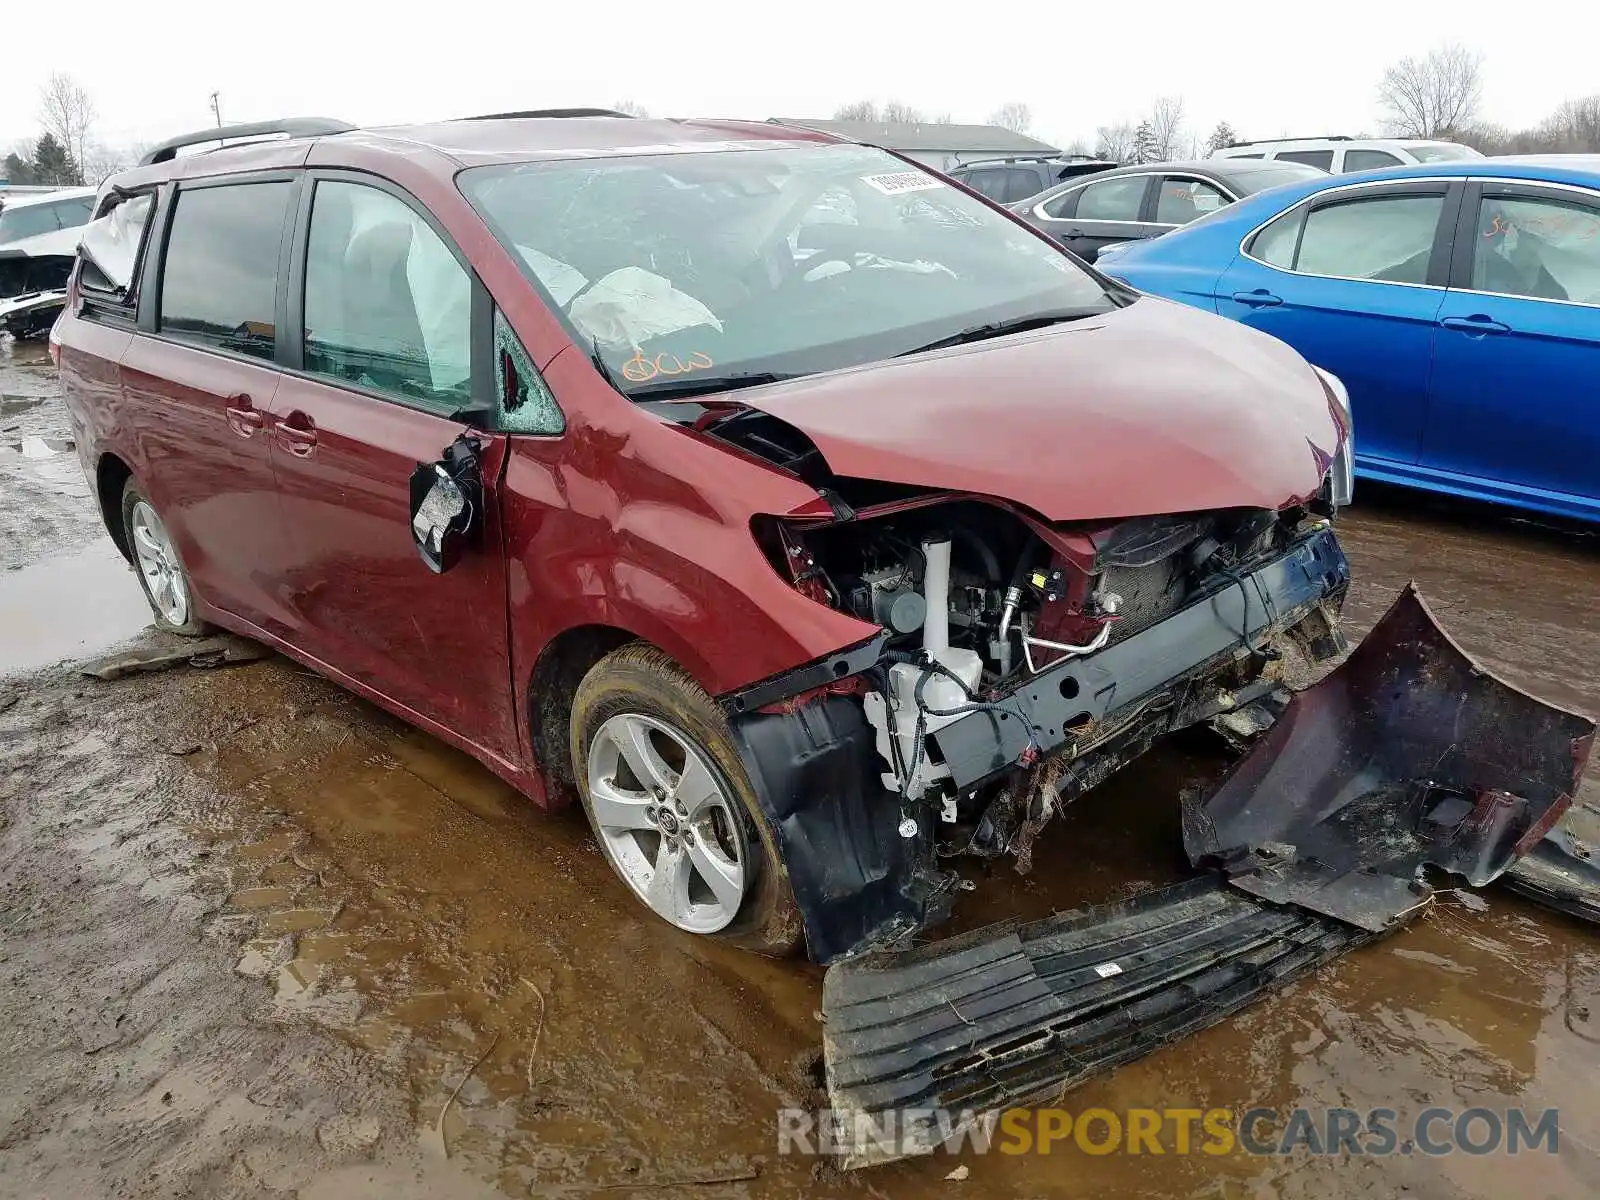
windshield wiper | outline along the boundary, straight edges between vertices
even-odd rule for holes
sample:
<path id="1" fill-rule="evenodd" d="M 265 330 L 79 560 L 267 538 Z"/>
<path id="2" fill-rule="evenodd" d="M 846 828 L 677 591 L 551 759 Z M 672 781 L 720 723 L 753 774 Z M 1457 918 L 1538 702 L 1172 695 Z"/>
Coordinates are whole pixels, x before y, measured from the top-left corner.
<path id="1" fill-rule="evenodd" d="M 1009 319 L 975 325 L 919 346 L 898 353 L 895 357 L 904 357 L 934 350 L 988 339 L 1100 314 L 1101 310 L 1093 308 L 1047 311 Z"/>
<path id="2" fill-rule="evenodd" d="M 706 394 L 764 385 L 798 377 L 796 373 L 750 372 L 721 375 L 708 375 L 696 372 L 627 388 L 624 393 L 630 400 L 665 399 Z"/>

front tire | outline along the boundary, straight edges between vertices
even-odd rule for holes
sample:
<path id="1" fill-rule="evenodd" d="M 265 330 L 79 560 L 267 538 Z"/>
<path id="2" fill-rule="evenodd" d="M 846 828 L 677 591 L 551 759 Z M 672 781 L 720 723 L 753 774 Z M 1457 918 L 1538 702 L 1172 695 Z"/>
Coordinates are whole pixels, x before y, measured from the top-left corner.
<path id="1" fill-rule="evenodd" d="M 209 633 L 210 627 L 196 616 L 196 601 L 190 580 L 163 522 L 149 499 L 130 476 L 124 487 L 121 507 L 124 536 L 133 559 L 133 565 L 158 628 L 181 636 L 196 637 Z"/>
<path id="2" fill-rule="evenodd" d="M 710 697 L 665 654 L 643 643 L 632 643 L 605 657 L 588 672 L 575 692 L 569 736 L 573 768 L 583 806 L 605 858 L 634 895 L 661 918 L 680 928 L 776 957 L 793 953 L 803 941 L 802 927 L 784 867 L 724 717 Z"/>

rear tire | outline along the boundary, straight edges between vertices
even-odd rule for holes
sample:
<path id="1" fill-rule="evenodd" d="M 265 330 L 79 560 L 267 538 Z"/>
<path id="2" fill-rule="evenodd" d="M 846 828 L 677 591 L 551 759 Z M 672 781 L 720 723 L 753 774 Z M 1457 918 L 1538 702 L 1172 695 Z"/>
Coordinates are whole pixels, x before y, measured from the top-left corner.
<path id="1" fill-rule="evenodd" d="M 583 807 L 607 862 L 639 900 L 674 926 L 770 956 L 789 956 L 803 944 L 802 925 L 785 869 L 723 715 L 707 693 L 668 656 L 645 643 L 632 643 L 603 658 L 582 678 L 574 697 L 569 733 L 573 769 Z"/>
<path id="2" fill-rule="evenodd" d="M 154 506 L 131 476 L 124 485 L 121 502 L 122 528 L 139 582 L 152 611 L 154 622 L 160 630 L 188 637 L 200 637 L 211 631 L 211 627 L 197 617 L 195 595 L 188 574 L 166 529 Z"/>

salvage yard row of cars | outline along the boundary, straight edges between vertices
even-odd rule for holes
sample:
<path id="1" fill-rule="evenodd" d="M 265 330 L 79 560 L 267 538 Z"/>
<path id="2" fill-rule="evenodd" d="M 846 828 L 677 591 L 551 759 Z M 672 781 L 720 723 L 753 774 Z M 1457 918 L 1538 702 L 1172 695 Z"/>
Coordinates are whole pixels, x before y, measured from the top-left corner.
<path id="1" fill-rule="evenodd" d="M 829 966 L 822 999 L 828 1087 L 837 1110 L 986 1109 L 1048 1094 L 1221 1017 L 1317 964 L 1396 927 L 1425 906 L 1430 867 L 1482 886 L 1532 852 L 1566 872 L 1542 899 L 1600 916 L 1600 885 L 1557 836 L 1593 739 L 1593 721 L 1518 693 L 1463 657 L 1410 590 L 1321 685 L 1291 695 L 1283 664 L 1337 660 L 1349 571 L 1334 525 L 1355 473 L 1351 397 L 1339 375 L 1246 323 L 1152 296 L 1097 272 L 1000 206 L 884 150 L 770 123 L 658 121 L 571 110 L 368 130 L 316 119 L 202 132 L 164 144 L 101 189 L 51 342 L 87 479 L 162 628 L 189 635 L 215 624 L 260 640 L 476 757 L 544 807 L 580 803 L 619 882 L 671 926 L 774 955 L 804 950 Z M 1111 906 L 907 949 L 948 914 L 973 860 L 1030 857 L 1049 817 L 1170 731 L 1209 723 L 1248 749 L 1219 791 L 1182 802 L 1191 880 Z M 1202 217 L 1190 230 L 1313 192 L 1293 167 L 1296 182 Z M 197 153 L 220 136 L 289 135 Z"/>

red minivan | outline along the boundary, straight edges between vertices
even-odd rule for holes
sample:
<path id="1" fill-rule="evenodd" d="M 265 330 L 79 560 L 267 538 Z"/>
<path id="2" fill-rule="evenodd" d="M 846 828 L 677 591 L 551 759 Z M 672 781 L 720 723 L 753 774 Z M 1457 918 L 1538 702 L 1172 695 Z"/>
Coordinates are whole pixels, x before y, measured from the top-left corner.
<path id="1" fill-rule="evenodd" d="M 478 758 L 542 805 L 583 800 L 610 863 L 643 901 L 678 927 L 780 952 L 806 941 L 821 960 L 933 917 L 949 894 L 932 844 L 956 838 L 1001 849 L 999 797 L 1024 758 L 1088 754 L 1156 692 L 1241 686 L 1230 650 L 1333 620 L 1345 587 L 1345 563 L 1325 520 L 1350 484 L 1342 390 L 1273 339 L 1109 283 L 975 195 L 887 152 L 773 124 L 642 120 L 578 112 L 366 131 L 310 120 L 254 128 L 292 135 L 179 154 L 215 129 L 164 145 L 103 187 L 66 310 L 53 334 L 79 447 L 112 536 L 136 568 L 160 627 L 186 634 L 216 625 L 262 640 Z M 1137 644 L 1218 586 L 1240 608 L 1176 653 L 1141 656 L 1139 680 L 1071 689 L 1040 683 Z M 953 709 L 1014 708 L 1019 739 Z M 1313 550 L 1319 569 L 1289 581 L 1283 565 Z"/>
<path id="2" fill-rule="evenodd" d="M 86 230 L 66 309 L 52 334 L 83 465 L 162 629 L 195 635 L 213 624 L 260 640 L 470 754 L 544 806 L 579 799 L 620 881 L 657 914 L 681 929 L 769 952 L 875 963 L 949 912 L 960 860 L 1029 857 L 1050 815 L 1172 729 L 1224 721 L 1234 738 L 1274 726 L 1287 656 L 1324 661 L 1340 651 L 1339 614 L 1349 572 L 1329 519 L 1349 499 L 1351 425 L 1340 383 L 1269 336 L 1106 280 L 1011 215 L 943 176 L 881 150 L 767 122 L 637 120 L 587 109 L 360 131 L 328 120 L 210 130 L 157 147 L 139 167 L 111 178 Z M 1122 909 L 1174 988 L 1220 961 L 1194 928 L 1230 928 L 1260 987 L 1352 942 L 1303 923 L 1267 931 L 1257 905 L 1212 890 Z M 830 1079 L 847 1058 L 849 1033 L 891 1024 L 907 1039 L 954 1004 L 889 1002 L 936 968 L 991 995 L 997 976 L 1056 987 L 1045 960 L 1017 958 L 1015 931 L 882 976 L 830 974 Z M 1052 1017 L 1045 1008 L 981 1005 L 944 1035 L 953 1079 L 986 1012 L 994 1053 Z"/>

